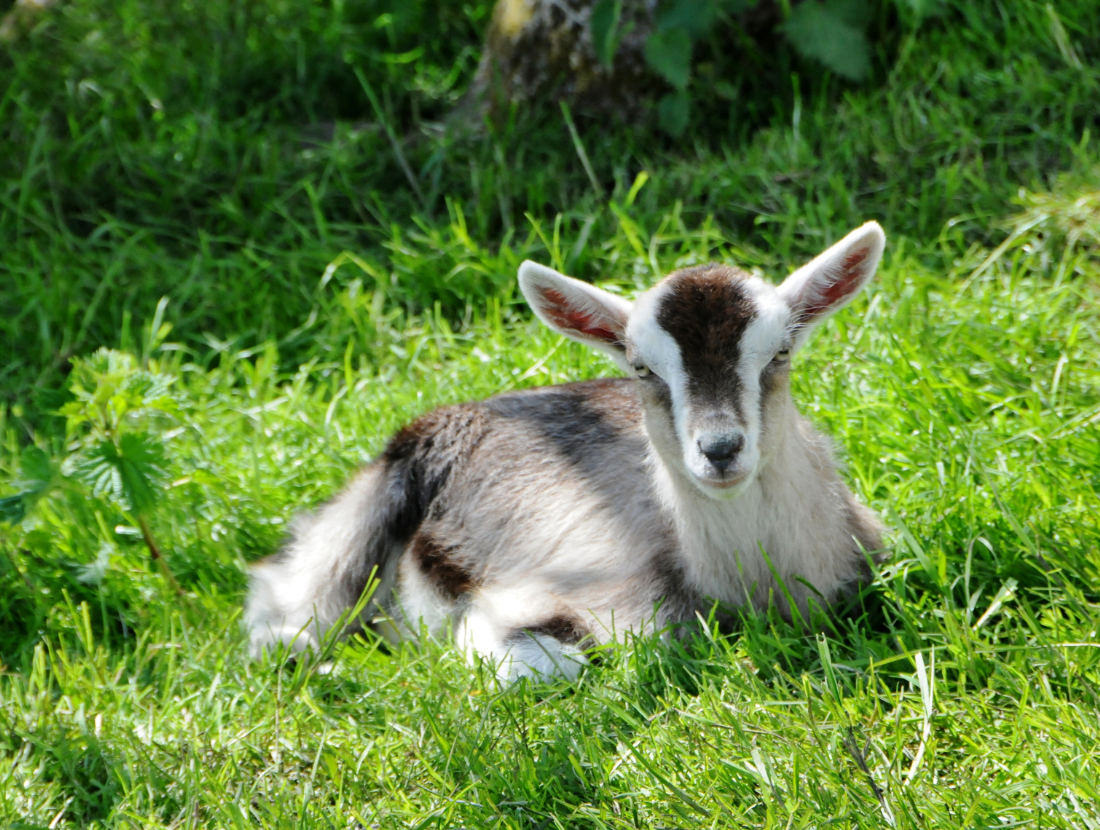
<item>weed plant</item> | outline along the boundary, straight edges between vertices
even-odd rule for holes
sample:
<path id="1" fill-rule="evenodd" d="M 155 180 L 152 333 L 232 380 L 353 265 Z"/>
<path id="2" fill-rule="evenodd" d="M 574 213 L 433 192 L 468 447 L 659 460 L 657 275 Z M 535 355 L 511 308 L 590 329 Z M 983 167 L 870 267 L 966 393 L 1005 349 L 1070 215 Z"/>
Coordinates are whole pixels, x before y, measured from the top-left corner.
<path id="1" fill-rule="evenodd" d="M 518 114 L 476 136 L 450 137 L 423 125 L 446 114 L 471 76 L 489 4 L 158 3 L 64 4 L 0 57 L 0 296 L 5 359 L 0 393 L 0 824 L 16 827 L 210 827 L 551 828 L 1100 826 L 1100 439 L 1100 210 L 1094 130 L 1100 36 L 1090 3 L 958 3 L 878 57 L 877 80 L 860 89 L 808 74 L 749 82 L 721 124 L 705 106 L 679 143 L 630 125 L 577 124 L 592 176 L 557 111 Z M 891 238 L 880 274 L 865 295 L 822 329 L 794 364 L 795 395 L 805 413 L 837 439 L 854 489 L 889 520 L 892 555 L 861 599 L 823 635 L 808 634 L 769 614 L 747 615 L 732 635 L 706 627 L 683 644 L 644 639 L 606 653 L 575 682 L 498 688 L 487 666 L 470 666 L 443 642 L 386 650 L 370 635 L 336 647 L 333 672 L 275 657 L 249 663 L 239 619 L 248 563 L 277 549 L 295 512 L 325 499 L 405 421 L 435 406 L 517 388 L 612 374 L 610 363 L 536 326 L 513 290 L 516 265 L 527 255 L 630 295 L 674 267 L 721 259 L 776 279 L 867 218 L 881 220 Z M 128 425 L 158 448 L 154 500 L 97 496 L 64 461 L 88 448 L 87 429 L 56 414 L 94 391 L 65 377 L 103 346 L 131 355 L 119 368 L 157 378 L 157 417 Z M 149 558 L 147 529 L 181 592 Z"/>

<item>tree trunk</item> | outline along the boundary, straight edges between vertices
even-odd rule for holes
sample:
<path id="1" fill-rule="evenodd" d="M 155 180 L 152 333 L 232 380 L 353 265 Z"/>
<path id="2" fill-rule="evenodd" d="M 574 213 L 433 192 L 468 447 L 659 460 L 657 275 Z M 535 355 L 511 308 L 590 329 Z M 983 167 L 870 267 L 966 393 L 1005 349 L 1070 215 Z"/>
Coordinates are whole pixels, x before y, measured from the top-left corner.
<path id="1" fill-rule="evenodd" d="M 577 110 L 593 114 L 632 119 L 645 110 L 645 105 L 664 84 L 647 68 L 643 46 L 652 31 L 657 0 L 621 0 L 618 23 L 614 30 L 615 49 L 603 49 L 604 58 L 611 57 L 609 65 L 602 64 L 593 37 L 592 12 L 600 0 L 497 0 L 478 71 L 461 111 L 471 115 L 500 114 L 513 103 L 526 103 L 535 100 L 566 101 Z"/>

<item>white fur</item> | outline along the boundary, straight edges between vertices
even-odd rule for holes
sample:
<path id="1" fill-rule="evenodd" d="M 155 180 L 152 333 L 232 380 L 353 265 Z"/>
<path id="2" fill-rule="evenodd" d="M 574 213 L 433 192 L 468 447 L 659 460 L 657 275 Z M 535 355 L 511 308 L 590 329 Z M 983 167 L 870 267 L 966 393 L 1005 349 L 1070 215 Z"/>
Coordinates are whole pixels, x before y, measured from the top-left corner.
<path id="1" fill-rule="evenodd" d="M 675 516 L 690 582 L 709 588 L 709 595 L 733 606 L 750 602 L 762 610 L 773 599 L 786 607 L 783 595 L 768 596 L 778 575 L 797 605 L 803 607 L 811 592 L 800 582 L 800 578 L 810 582 L 824 598 L 834 597 L 840 587 L 853 579 L 856 574 L 837 569 L 826 548 L 844 531 L 844 519 L 832 508 L 832 483 L 822 478 L 817 467 L 822 458 L 828 459 L 826 446 L 808 446 L 801 439 L 804 425 L 791 423 L 791 440 L 783 441 L 771 459 L 735 499 L 719 501 L 702 494 L 664 467 L 656 473 L 662 498 Z M 771 568 L 762 554 L 767 552 Z"/>
<path id="2" fill-rule="evenodd" d="M 357 564 L 350 553 L 365 547 L 377 524 L 368 510 L 374 501 L 369 496 L 378 485 L 379 470 L 371 466 L 358 476 L 339 497 L 327 505 L 317 515 L 300 518 L 295 541 L 281 558 L 260 563 L 252 569 L 252 595 L 246 609 L 245 622 L 251 633 L 251 650 L 256 657 L 270 644 L 281 643 L 298 652 L 319 646 L 325 634 L 359 598 L 334 593 L 333 585 L 343 582 L 349 569 Z M 392 591 L 397 560 L 393 559 L 377 576 L 377 596 L 385 596 Z M 373 601 L 363 613 L 364 619 L 368 618 Z"/>
<path id="3" fill-rule="evenodd" d="M 641 296 L 636 302 L 626 330 L 627 335 L 639 350 L 639 357 L 647 367 L 658 374 L 669 387 L 672 399 L 673 422 L 679 447 L 690 449 L 681 453 L 686 470 L 690 468 L 689 451 L 694 448 L 694 440 L 688 425 L 690 415 L 686 375 L 684 368 L 679 343 L 657 322 L 656 315 L 660 303 L 667 291 L 667 286 L 661 285 Z M 665 456 L 670 461 L 671 453 Z"/>

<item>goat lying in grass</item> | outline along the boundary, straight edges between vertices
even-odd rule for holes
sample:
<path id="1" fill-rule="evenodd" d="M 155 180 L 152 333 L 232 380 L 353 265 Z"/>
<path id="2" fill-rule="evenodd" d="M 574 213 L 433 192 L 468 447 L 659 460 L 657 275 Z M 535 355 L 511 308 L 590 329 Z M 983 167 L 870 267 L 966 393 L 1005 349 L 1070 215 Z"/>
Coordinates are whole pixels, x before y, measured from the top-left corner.
<path id="1" fill-rule="evenodd" d="M 460 648 L 494 659 L 502 676 L 577 674 L 586 646 L 693 617 L 716 601 L 729 605 L 777 603 L 784 613 L 808 614 L 812 600 L 828 606 L 868 577 L 867 552 L 880 548 L 880 523 L 839 478 L 828 441 L 797 413 L 789 393 L 790 360 L 818 322 L 848 302 L 873 277 L 886 241 L 879 225 L 868 222 L 775 287 L 734 268 L 714 264 L 677 271 L 632 303 L 529 261 L 519 268 L 521 290 L 542 322 L 557 332 L 609 353 L 632 376 L 533 389 L 435 410 L 402 429 L 381 454 L 331 502 L 298 523 L 287 549 L 254 568 L 246 618 L 255 654 L 276 641 L 309 649 L 356 604 L 373 572 L 380 580 L 374 603 L 359 616 L 364 624 L 380 612 L 382 633 L 395 639 L 450 630 Z"/>

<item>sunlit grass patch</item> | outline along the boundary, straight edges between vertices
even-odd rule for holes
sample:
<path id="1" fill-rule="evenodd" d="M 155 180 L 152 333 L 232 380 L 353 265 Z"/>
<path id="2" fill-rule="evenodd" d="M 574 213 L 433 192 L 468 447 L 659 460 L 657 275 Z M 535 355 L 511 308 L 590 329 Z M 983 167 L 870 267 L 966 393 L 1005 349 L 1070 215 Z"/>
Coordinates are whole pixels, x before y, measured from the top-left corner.
<path id="1" fill-rule="evenodd" d="M 819 333 L 795 367 L 795 394 L 804 412 L 834 435 L 856 491 L 889 518 L 892 554 L 862 606 L 820 640 L 767 615 L 748 617 L 733 636 L 710 634 L 682 644 L 647 638 L 606 654 L 577 683 L 505 689 L 442 642 L 384 652 L 371 638 L 342 646 L 333 674 L 247 661 L 238 619 L 246 561 L 274 550 L 294 512 L 324 499 L 401 424 L 432 407 L 514 388 L 609 374 L 610 363 L 547 333 L 514 306 L 498 302 L 455 325 L 436 314 L 412 315 L 375 302 L 369 284 L 330 289 L 309 335 L 331 345 L 294 372 L 282 372 L 276 345 L 243 351 L 226 344 L 201 365 L 188 350 L 158 352 L 155 368 L 175 376 L 179 419 L 167 432 L 174 479 L 150 519 L 187 597 L 174 600 L 125 518 L 73 489 L 53 491 L 7 539 L 4 710 L 9 731 L 4 810 L 48 822 L 68 802 L 62 821 L 167 826 L 184 815 L 206 824 L 321 822 L 399 827 L 434 816 L 444 826 L 540 826 L 710 826 L 734 823 L 818 826 L 821 816 L 891 827 L 1045 820 L 1067 828 L 1096 818 L 1096 768 L 1085 751 L 1098 738 L 1097 513 L 1100 330 L 1095 263 L 1084 254 L 1053 258 L 1038 236 L 1023 235 L 1002 250 L 960 249 L 951 272 L 931 272 L 901 241 L 867 294 Z M 652 266 L 663 269 L 704 254 L 738 259 L 716 233 L 676 231 L 672 220 L 636 254 L 626 224 L 609 238 L 607 280 L 631 294 Z"/>

